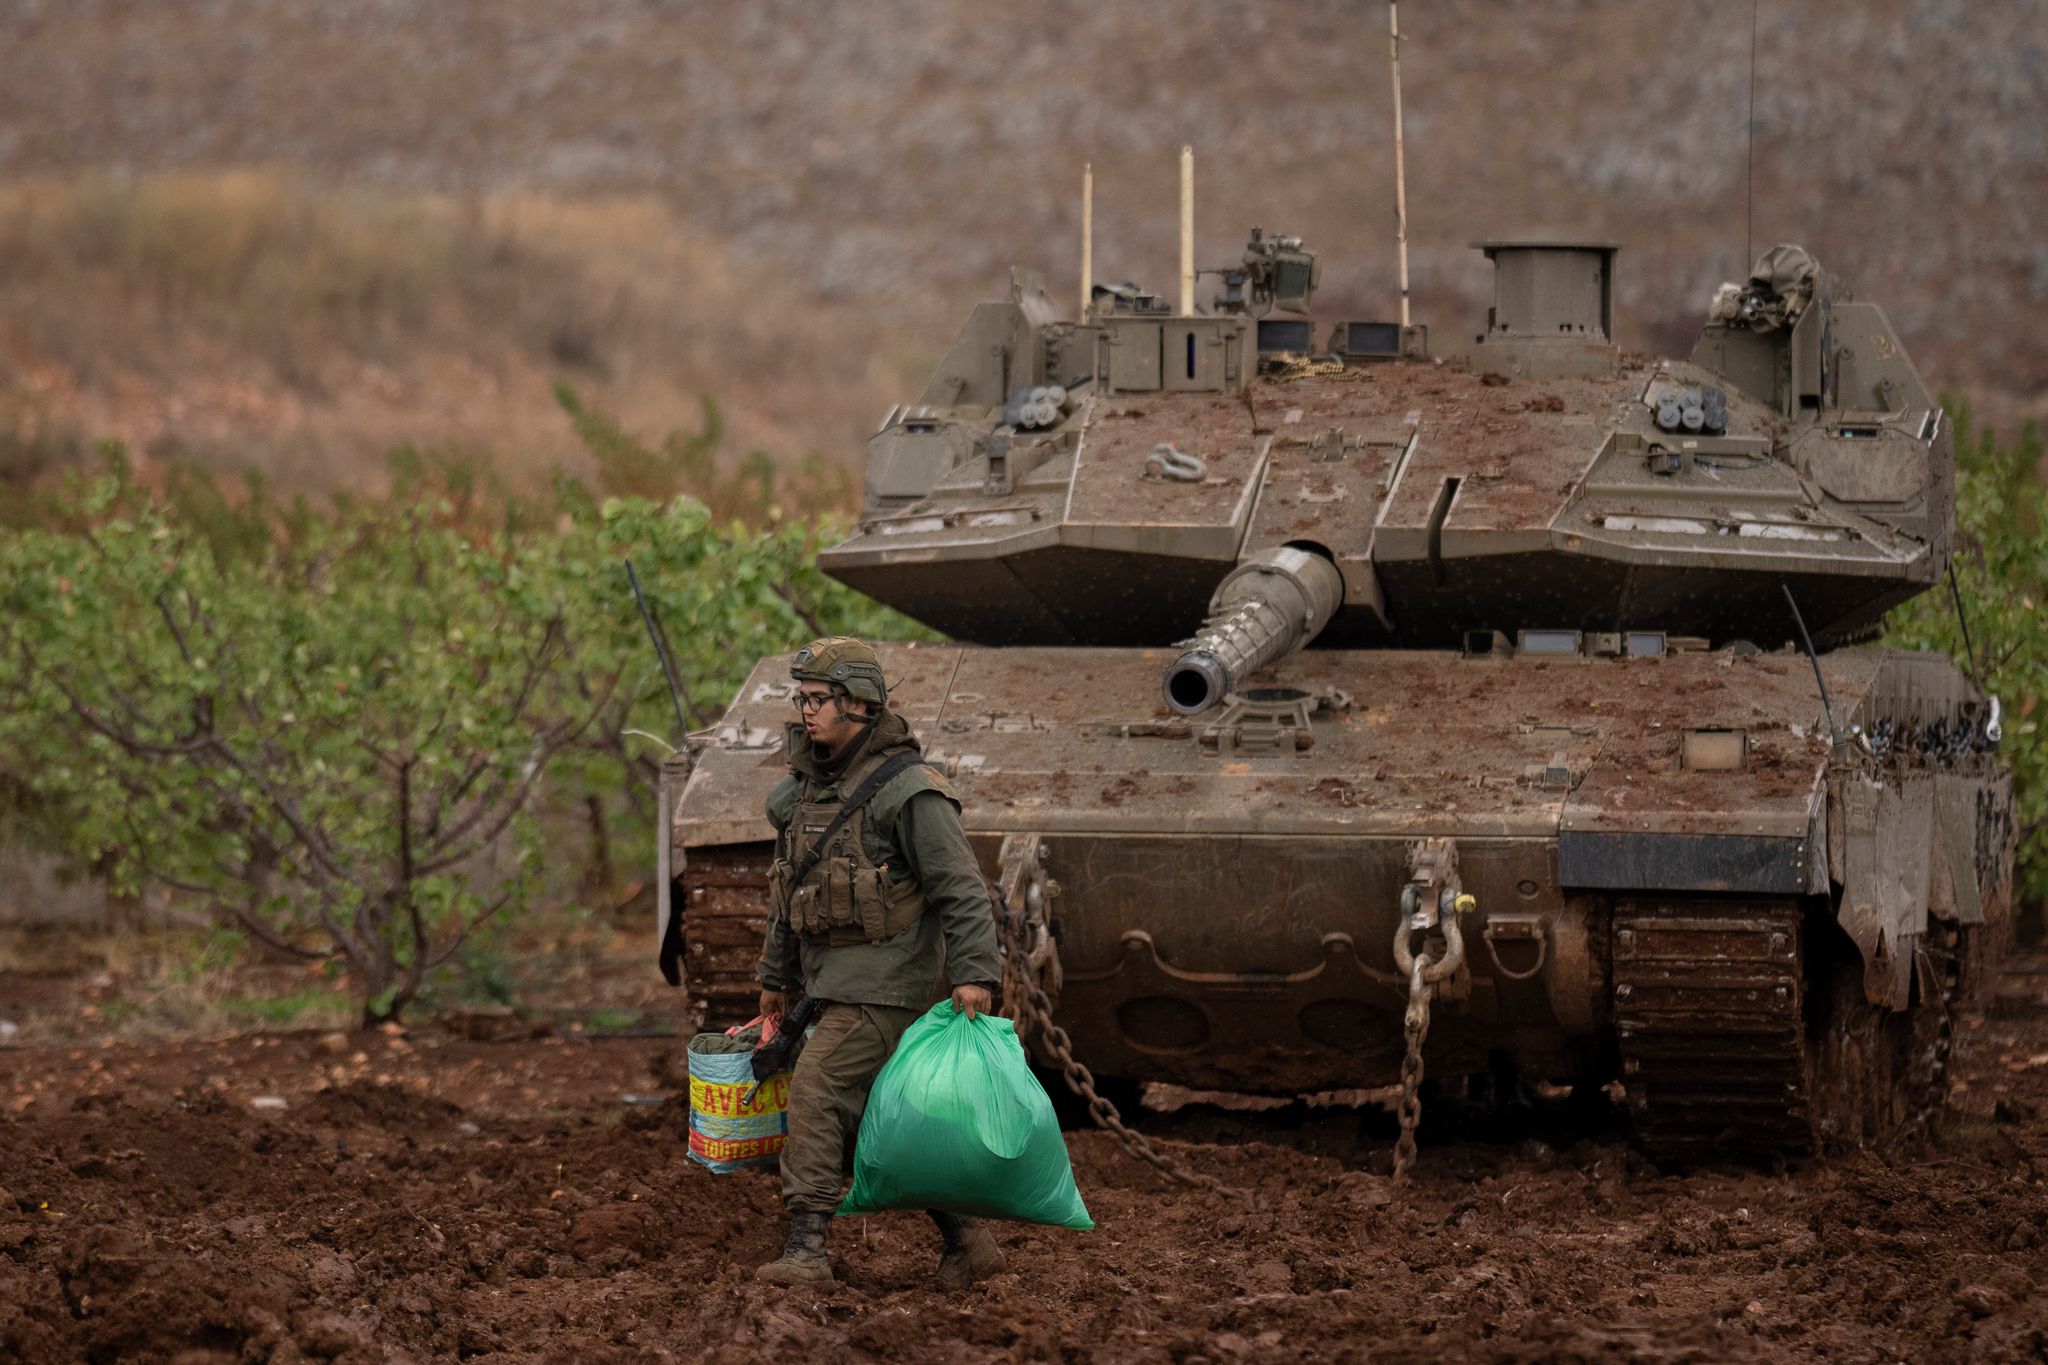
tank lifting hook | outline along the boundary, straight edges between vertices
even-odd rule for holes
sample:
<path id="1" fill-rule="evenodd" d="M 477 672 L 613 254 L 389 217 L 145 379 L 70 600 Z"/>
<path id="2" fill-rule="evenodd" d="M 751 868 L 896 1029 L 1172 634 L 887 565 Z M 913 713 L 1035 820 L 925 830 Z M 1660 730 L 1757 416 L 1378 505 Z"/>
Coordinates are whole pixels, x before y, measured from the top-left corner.
<path id="1" fill-rule="evenodd" d="M 1430 1022 L 1430 1007 L 1441 983 L 1455 975 L 1464 962 L 1464 942 L 1460 919 L 1477 908 L 1475 899 L 1461 889 L 1455 842 L 1446 838 L 1413 842 L 1408 849 L 1409 877 L 1400 894 L 1400 917 L 1392 943 L 1394 961 L 1409 980 L 1409 1000 L 1404 1016 L 1405 1051 L 1401 1071 L 1401 1094 L 1398 1109 L 1400 1133 L 1396 1146 L 1393 1176 L 1395 1184 L 1405 1183 L 1416 1159 L 1415 1133 L 1420 1121 L 1419 1089 L 1424 1069 L 1422 1053 Z"/>

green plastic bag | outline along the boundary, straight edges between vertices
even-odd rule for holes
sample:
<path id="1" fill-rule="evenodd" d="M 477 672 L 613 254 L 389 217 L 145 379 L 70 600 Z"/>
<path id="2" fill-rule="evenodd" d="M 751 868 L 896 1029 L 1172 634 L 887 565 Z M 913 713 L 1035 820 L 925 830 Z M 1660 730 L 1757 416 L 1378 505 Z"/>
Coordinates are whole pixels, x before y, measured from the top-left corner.
<path id="1" fill-rule="evenodd" d="M 1020 1220 L 1086 1230 L 1094 1226 L 1078 1191 L 1050 1099 L 1031 1072 L 1011 1020 L 983 1013 L 970 1020 L 957 1012 L 949 999 L 938 1003 L 910 1027 L 874 1082 L 858 1135 L 852 1187 L 837 1212 L 846 1215 L 900 1208 L 943 1210 L 965 1215 Z"/>

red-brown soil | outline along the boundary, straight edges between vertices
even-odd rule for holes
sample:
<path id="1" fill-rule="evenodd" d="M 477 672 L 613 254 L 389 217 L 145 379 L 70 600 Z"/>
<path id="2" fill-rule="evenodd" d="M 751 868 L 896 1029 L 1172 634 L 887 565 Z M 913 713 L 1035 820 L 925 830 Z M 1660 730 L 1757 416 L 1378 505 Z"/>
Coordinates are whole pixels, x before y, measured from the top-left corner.
<path id="1" fill-rule="evenodd" d="M 465 1042 L 423 1026 L 408 1039 L 371 1031 L 338 1043 L 309 1036 L 0 1053 L 0 1360 L 181 1362 L 1038 1360 L 2042 1360 L 2048 1347 L 2048 1008 L 2011 1003 L 1967 1030 L 1948 1134 L 1939 1149 L 1761 1172 L 1732 1169 L 1666 1175 L 1642 1164 L 1612 1125 L 1583 1136 L 1558 1121 L 1427 1134 L 1413 1190 L 1389 1189 L 1386 1121 L 1335 1109 L 1233 1114 L 1197 1106 L 1147 1119 L 1179 1157 L 1247 1192 L 1231 1200 L 1172 1188 L 1099 1131 L 1069 1134 L 1079 1182 L 1099 1226 L 1091 1234 L 1002 1225 L 1009 1271 L 963 1295 L 938 1292 L 930 1276 L 937 1240 L 920 1215 L 842 1220 L 831 1245 L 843 1281 L 827 1291 L 766 1288 L 751 1276 L 780 1240 L 778 1193 L 771 1175 L 714 1176 L 685 1160 L 675 1105 L 625 1104 L 621 1095 L 674 1089 L 675 1042 L 661 1040 Z"/>

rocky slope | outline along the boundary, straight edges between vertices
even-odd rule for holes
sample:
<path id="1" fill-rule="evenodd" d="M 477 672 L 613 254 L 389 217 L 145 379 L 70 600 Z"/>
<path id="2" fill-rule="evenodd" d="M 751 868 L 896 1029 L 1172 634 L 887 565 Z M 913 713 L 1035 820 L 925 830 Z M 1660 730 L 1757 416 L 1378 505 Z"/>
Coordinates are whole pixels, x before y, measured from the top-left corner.
<path id="1" fill-rule="evenodd" d="M 1041 267 L 1064 299 L 1075 283 L 1079 165 L 1097 168 L 1097 275 L 1170 283 L 1177 147 L 1198 151 L 1198 249 L 1204 260 L 1230 260 L 1250 223 L 1301 233 L 1324 252 L 1327 311 L 1390 311 L 1393 291 L 1391 124 L 1384 6 L 1350 0 L 1144 4 L 1131 0 L 1045 0 L 1024 15 L 955 0 L 577 0 L 256 0 L 171 7 L 138 0 L 0 5 L 0 178 L 260 165 L 289 167 L 324 183 L 457 193 L 655 194 L 730 255 L 731 273 L 771 282 L 788 326 L 837 353 L 902 352 L 910 369 L 945 342 L 969 302 L 999 292 L 1011 262 Z M 1418 312 L 1446 343 L 1475 328 L 1490 281 L 1470 239 L 1537 228 L 1620 239 L 1621 341 L 1665 350 L 1686 345 L 1715 282 L 1741 274 L 1747 251 L 1794 239 L 1890 310 L 1930 378 L 2003 424 L 2048 412 L 2048 340 L 2031 319 L 2048 293 L 2048 243 L 2032 219 L 2048 188 L 2048 3 L 1882 0 L 1851 6 L 1767 0 L 1756 7 L 1754 228 L 1745 204 L 1752 7 L 1735 0 L 1572 0 L 1532 7 L 1499 0 L 1435 0 L 1403 9 L 1412 257 Z M 801 440 L 847 451 L 895 394 L 835 391 L 829 416 L 801 372 L 750 392 L 748 400 L 815 413 Z M 728 377 L 714 358 L 694 372 L 706 388 Z"/>

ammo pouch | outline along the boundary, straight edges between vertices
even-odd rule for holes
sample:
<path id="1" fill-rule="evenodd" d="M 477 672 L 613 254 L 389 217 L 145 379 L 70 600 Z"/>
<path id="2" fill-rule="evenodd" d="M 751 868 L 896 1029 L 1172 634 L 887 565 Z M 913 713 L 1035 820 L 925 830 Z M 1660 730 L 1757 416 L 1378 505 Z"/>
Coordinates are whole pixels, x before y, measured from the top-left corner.
<path id="1" fill-rule="evenodd" d="M 869 861 L 863 847 L 865 805 L 892 777 L 920 761 L 916 753 L 901 753 L 887 760 L 863 779 L 844 801 L 803 801 L 796 805 L 770 876 L 771 899 L 796 933 L 805 936 L 825 936 L 832 945 L 884 941 L 903 932 L 920 918 L 926 906 L 921 888 L 912 880 L 895 881 L 886 866 Z"/>

